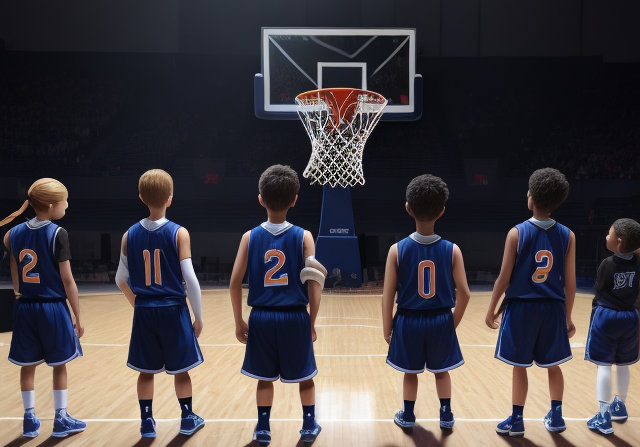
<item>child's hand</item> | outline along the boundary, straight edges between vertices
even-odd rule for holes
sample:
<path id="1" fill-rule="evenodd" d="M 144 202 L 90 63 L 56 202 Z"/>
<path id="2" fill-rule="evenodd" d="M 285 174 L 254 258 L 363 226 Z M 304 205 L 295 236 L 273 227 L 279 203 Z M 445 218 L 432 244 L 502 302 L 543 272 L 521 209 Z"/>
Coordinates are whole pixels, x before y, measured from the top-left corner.
<path id="1" fill-rule="evenodd" d="M 571 320 L 567 320 L 567 324 L 568 336 L 570 338 L 574 336 L 572 335 L 575 335 L 576 330 L 575 326 Z"/>
<path id="2" fill-rule="evenodd" d="M 315 342 L 317 340 L 317 336 L 316 331 L 314 326 L 311 327 L 312 342 Z"/>
<path id="3" fill-rule="evenodd" d="M 237 340 L 244 344 L 248 343 L 247 342 L 248 334 L 248 326 L 247 324 L 243 319 L 241 323 L 242 324 L 236 325 L 236 336 Z"/>
<path id="4" fill-rule="evenodd" d="M 78 338 L 81 338 L 84 333 L 84 329 L 79 320 L 78 319 L 74 325 L 74 330 Z"/>
<path id="5" fill-rule="evenodd" d="M 391 344 L 390 343 L 392 337 L 392 335 L 390 332 L 388 335 L 384 335 L 384 338 L 387 344 Z"/>
<path id="6" fill-rule="evenodd" d="M 493 329 L 497 329 L 499 328 L 499 324 L 497 322 L 499 315 L 490 313 L 489 311 L 486 316 L 485 321 L 486 325 L 490 328 Z"/>
<path id="7" fill-rule="evenodd" d="M 202 331 L 203 327 L 203 321 L 200 319 L 195 319 L 192 326 L 196 337 L 198 338 L 200 335 Z"/>

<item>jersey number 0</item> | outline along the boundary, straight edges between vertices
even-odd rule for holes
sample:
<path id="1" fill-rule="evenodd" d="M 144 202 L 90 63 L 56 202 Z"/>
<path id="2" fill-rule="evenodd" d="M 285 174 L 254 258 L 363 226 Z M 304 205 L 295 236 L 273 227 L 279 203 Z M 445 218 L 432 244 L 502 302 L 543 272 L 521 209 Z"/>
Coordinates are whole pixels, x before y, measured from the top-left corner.
<path id="1" fill-rule="evenodd" d="M 436 278 L 435 265 L 433 261 L 429 260 L 424 260 L 419 263 L 418 268 L 418 295 L 425 299 L 429 299 L 434 297 L 436 293 Z M 426 269 L 429 273 L 428 285 L 426 287 L 425 285 Z"/>

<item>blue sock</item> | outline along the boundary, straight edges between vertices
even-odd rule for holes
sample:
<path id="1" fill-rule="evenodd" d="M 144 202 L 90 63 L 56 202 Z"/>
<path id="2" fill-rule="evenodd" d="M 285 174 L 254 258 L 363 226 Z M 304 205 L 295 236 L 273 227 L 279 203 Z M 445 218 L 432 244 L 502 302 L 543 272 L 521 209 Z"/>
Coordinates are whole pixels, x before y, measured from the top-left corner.
<path id="1" fill-rule="evenodd" d="M 181 417 L 184 418 L 188 416 L 188 415 L 192 413 L 192 397 L 187 397 L 185 398 L 178 398 L 179 403 L 182 411 L 182 413 Z"/>
<path id="2" fill-rule="evenodd" d="M 523 417 L 523 412 L 524 406 L 514 405 L 512 405 L 512 419 L 514 419 L 518 417 L 521 418 Z"/>
<path id="3" fill-rule="evenodd" d="M 258 406 L 258 421 L 257 425 L 256 430 L 265 430 L 269 431 L 270 429 L 269 419 L 270 417 L 271 406 Z"/>
<path id="4" fill-rule="evenodd" d="M 451 398 L 440 398 L 440 404 L 441 410 L 442 412 L 446 412 L 450 411 Z"/>
<path id="5" fill-rule="evenodd" d="M 560 400 L 551 400 L 551 409 L 553 410 L 557 410 L 562 411 L 562 401 Z"/>
<path id="6" fill-rule="evenodd" d="M 404 401 L 404 412 L 403 419 L 408 422 L 415 422 L 415 418 L 414 409 L 415 401 L 405 400 Z"/>
<path id="7" fill-rule="evenodd" d="M 151 418 L 152 416 L 152 399 L 148 399 L 150 400 L 139 400 L 140 409 L 141 415 L 141 419 Z"/>
<path id="8" fill-rule="evenodd" d="M 303 429 L 313 429 L 315 420 L 315 405 L 304 406 L 303 404 Z"/>

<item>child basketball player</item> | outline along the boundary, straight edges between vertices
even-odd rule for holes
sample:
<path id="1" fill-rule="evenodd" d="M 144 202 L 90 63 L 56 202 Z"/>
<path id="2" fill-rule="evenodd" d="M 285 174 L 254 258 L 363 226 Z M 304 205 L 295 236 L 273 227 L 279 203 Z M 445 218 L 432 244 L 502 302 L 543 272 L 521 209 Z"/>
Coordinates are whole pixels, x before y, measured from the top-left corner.
<path id="1" fill-rule="evenodd" d="M 122 239 L 121 257 L 116 277 L 116 283 L 134 308 L 133 324 L 127 365 L 140 373 L 138 378 L 137 389 L 141 414 L 141 436 L 151 438 L 156 436 L 155 423 L 152 413 L 152 403 L 154 387 L 154 374 L 164 371 L 174 376 L 175 391 L 182 411 L 180 433 L 190 435 L 204 426 L 204 420 L 192 411 L 192 385 L 188 371 L 202 363 L 203 359 L 197 340 L 203 328 L 200 287 L 194 271 L 191 259 L 190 237 L 188 231 L 165 217 L 166 209 L 172 204 L 173 190 L 173 180 L 167 172 L 159 169 L 146 171 L 139 179 L 139 197 L 149 209 L 149 216 L 130 227 Z M 187 294 L 195 317 L 193 325 L 186 301 Z"/>
<path id="2" fill-rule="evenodd" d="M 633 252 L 640 247 L 640 224 L 634 220 L 625 218 L 614 221 L 606 238 L 606 247 L 614 254 L 603 260 L 598 269 L 595 286 L 595 296 L 584 358 L 598 365 L 596 389 L 601 410 L 587 422 L 587 426 L 604 434 L 613 434 L 612 420 L 625 421 L 628 416 L 624 402 L 627 394 L 630 378 L 628 365 L 636 363 L 639 355 L 638 312 L 635 307 L 639 295 L 640 263 L 638 255 Z M 611 364 L 616 364 L 618 393 L 612 403 Z"/>
<path id="3" fill-rule="evenodd" d="M 529 177 L 528 207 L 533 213 L 533 217 L 511 229 L 507 235 L 501 269 L 495 284 L 485 321 L 490 328 L 497 329 L 496 305 L 504 292 L 506 303 L 502 317 L 495 357 L 513 366 L 512 415 L 497 425 L 496 432 L 513 436 L 524 436 L 523 410 L 528 390 L 527 368 L 535 361 L 537 365 L 548 370 L 551 409 L 544 419 L 544 425 L 550 432 L 560 432 L 566 429 L 562 414 L 562 400 L 564 385 L 562 371 L 558 365 L 572 358 L 569 339 L 576 332 L 571 317 L 576 287 L 575 264 L 575 236 L 569 229 L 550 218 L 551 213 L 561 205 L 568 195 L 569 185 L 564 175 L 556 169 L 547 168 L 537 170 Z"/>
<path id="4" fill-rule="evenodd" d="M 70 416 L 66 411 L 68 396 L 66 363 L 83 354 L 77 337 L 82 337 L 84 330 L 81 323 L 77 288 L 71 270 L 69 241 L 67 231 L 51 221 L 63 218 L 68 207 L 68 193 L 66 187 L 56 179 L 42 178 L 33 183 L 28 191 L 28 199 L 19 210 L 0 222 L 0 226 L 10 222 L 25 211 L 29 203 L 36 213 L 36 217 L 13 228 L 4 235 L 4 244 L 10 255 L 10 270 L 16 298 L 14 314 L 14 326 L 9 355 L 9 361 L 21 366 L 20 383 L 25 411 L 23 425 L 23 436 L 28 437 L 38 437 L 40 422 L 34 412 L 35 397 L 34 384 L 36 366 L 44 361 L 53 368 L 54 419 L 52 437 L 63 437 L 85 430 L 87 424 Z M 74 315 L 75 326 L 66 303 L 67 299 Z"/>
<path id="5" fill-rule="evenodd" d="M 421 175 L 411 181 L 406 190 L 406 211 L 415 219 L 416 232 L 390 247 L 386 264 L 382 303 L 383 333 L 386 342 L 390 344 L 387 360 L 388 365 L 404 373 L 403 390 L 404 408 L 395 414 L 394 423 L 403 428 L 412 428 L 415 424 L 414 405 L 417 397 L 418 375 L 426 369 L 435 374 L 436 388 L 440 403 L 440 428 L 451 429 L 455 423 L 451 407 L 451 379 L 448 371 L 464 364 L 455 330 L 462 318 L 470 298 L 461 251 L 457 245 L 434 234 L 434 223 L 443 215 L 449 192 L 446 183 L 438 177 L 431 175 Z M 397 291 L 397 313 L 392 320 L 393 305 Z"/>
<path id="6" fill-rule="evenodd" d="M 273 382 L 279 379 L 286 383 L 298 383 L 303 413 L 303 425 L 300 431 L 302 441 L 309 443 L 314 441 L 322 429 L 315 420 L 315 388 L 313 378 L 317 373 L 312 343 L 316 340 L 315 321 L 319 308 L 322 288 L 327 271 L 314 257 L 315 247 L 311 233 L 286 221 L 288 210 L 295 205 L 300 187 L 297 173 L 288 166 L 274 165 L 265 170 L 260 177 L 258 201 L 267 211 L 267 221 L 244 234 L 241 239 L 230 282 L 230 293 L 238 341 L 247 344 L 241 373 L 258 380 L 256 398 L 259 419 L 252 438 L 264 446 L 270 443 L 271 437 L 269 420 L 274 391 Z M 251 308 L 248 327 L 242 316 L 242 280 L 248 268 L 249 289 L 247 303 Z"/>

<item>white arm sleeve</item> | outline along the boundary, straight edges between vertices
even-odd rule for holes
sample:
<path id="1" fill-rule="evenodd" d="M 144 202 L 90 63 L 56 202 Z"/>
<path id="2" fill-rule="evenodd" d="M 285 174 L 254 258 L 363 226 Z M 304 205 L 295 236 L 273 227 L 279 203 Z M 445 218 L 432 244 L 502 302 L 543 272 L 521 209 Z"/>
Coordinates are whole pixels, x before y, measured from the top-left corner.
<path id="1" fill-rule="evenodd" d="M 188 294 L 188 298 L 195 317 L 197 319 L 202 320 L 201 290 L 193 267 L 191 258 L 187 258 L 180 261 L 180 265 L 183 277 L 186 283 Z"/>
<path id="2" fill-rule="evenodd" d="M 117 285 L 128 281 L 129 277 L 128 265 L 127 256 L 121 254 L 119 263 L 115 278 L 115 281 Z"/>

